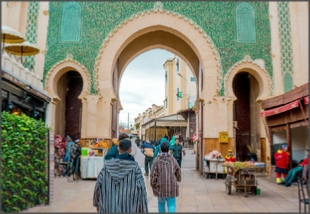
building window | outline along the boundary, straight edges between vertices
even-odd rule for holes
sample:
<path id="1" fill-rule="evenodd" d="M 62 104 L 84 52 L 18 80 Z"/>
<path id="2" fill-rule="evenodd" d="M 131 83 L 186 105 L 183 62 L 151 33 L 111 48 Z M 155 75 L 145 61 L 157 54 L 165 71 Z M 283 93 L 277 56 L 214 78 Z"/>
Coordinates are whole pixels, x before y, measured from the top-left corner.
<path id="1" fill-rule="evenodd" d="M 80 40 L 81 20 L 81 7 L 79 3 L 75 2 L 67 2 L 63 7 L 62 19 L 61 26 L 61 41 L 66 41 L 64 42 L 70 41 L 77 42 Z"/>
<path id="2" fill-rule="evenodd" d="M 195 78 L 194 77 L 190 77 L 190 81 L 193 82 L 195 81 Z"/>
<path id="3" fill-rule="evenodd" d="M 179 63 L 179 58 L 177 58 L 176 67 L 177 72 L 179 72 L 179 66 L 180 68 Z"/>
<path id="4" fill-rule="evenodd" d="M 236 16 L 237 36 L 237 42 L 242 43 L 255 43 L 256 41 L 256 32 L 255 15 L 255 11 L 253 6 L 249 3 L 247 3 L 243 2 L 238 5 L 236 9 Z"/>

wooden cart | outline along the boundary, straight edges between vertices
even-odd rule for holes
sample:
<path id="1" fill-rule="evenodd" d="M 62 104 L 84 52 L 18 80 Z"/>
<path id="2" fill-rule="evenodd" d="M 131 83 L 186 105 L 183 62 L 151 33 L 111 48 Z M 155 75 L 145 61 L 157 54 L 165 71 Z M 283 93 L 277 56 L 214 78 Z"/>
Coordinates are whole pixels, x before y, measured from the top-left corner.
<path id="1" fill-rule="evenodd" d="M 234 167 L 225 165 L 223 163 L 223 166 L 227 167 L 227 174 L 225 183 L 226 189 L 227 194 L 230 195 L 232 191 L 232 186 L 234 186 L 236 190 L 236 192 L 239 192 L 244 191 L 244 196 L 247 197 L 249 192 L 250 193 L 256 196 L 257 186 L 257 182 L 255 174 L 255 167 L 239 169 L 235 169 Z"/>

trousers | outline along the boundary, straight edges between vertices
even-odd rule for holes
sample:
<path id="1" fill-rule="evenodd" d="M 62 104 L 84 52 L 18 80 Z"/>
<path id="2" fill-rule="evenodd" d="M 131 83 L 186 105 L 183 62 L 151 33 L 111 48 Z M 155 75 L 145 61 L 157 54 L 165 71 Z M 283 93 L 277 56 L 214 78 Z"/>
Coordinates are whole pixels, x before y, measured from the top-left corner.
<path id="1" fill-rule="evenodd" d="M 153 159 L 153 157 L 145 157 L 145 173 L 148 174 L 149 174 L 149 170 L 151 170 Z"/>
<path id="2" fill-rule="evenodd" d="M 303 171 L 303 167 L 302 166 L 298 166 L 296 167 L 291 169 L 288 173 L 284 181 L 285 183 L 286 184 L 290 184 L 288 185 L 292 184 L 292 183 L 296 177 L 298 173 Z"/>
<path id="3" fill-rule="evenodd" d="M 166 203 L 167 201 L 168 212 L 174 212 L 175 214 L 176 210 L 176 198 L 174 197 L 164 198 L 158 197 L 158 212 L 162 213 L 165 212 L 166 212 Z"/>

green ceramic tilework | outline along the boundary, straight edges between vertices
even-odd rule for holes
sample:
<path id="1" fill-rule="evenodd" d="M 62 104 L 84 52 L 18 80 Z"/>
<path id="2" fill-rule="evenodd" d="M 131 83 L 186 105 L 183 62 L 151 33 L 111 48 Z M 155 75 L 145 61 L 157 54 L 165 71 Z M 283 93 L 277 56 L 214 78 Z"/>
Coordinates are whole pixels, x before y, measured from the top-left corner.
<path id="1" fill-rule="evenodd" d="M 36 44 L 37 42 L 37 36 L 38 22 L 39 6 L 39 2 L 29 2 L 28 9 L 27 19 L 26 32 L 26 36 L 25 36 L 27 41 L 33 44 Z M 35 63 L 34 56 L 27 56 L 29 57 L 24 57 L 23 63 L 24 67 L 28 68 L 30 71 L 34 71 Z"/>
<path id="2" fill-rule="evenodd" d="M 287 73 L 284 74 L 283 77 L 284 91 L 287 92 L 293 89 L 293 79 L 292 74 L 287 72 Z"/>
<path id="3" fill-rule="evenodd" d="M 69 41 L 78 42 L 80 39 L 81 19 L 81 7 L 79 3 L 75 2 L 69 2 L 64 5 L 63 9 L 61 27 L 61 41 L 64 42 Z"/>
<path id="4" fill-rule="evenodd" d="M 82 9 L 82 22 L 80 38 L 80 42 L 61 42 L 60 33 L 62 10 L 65 2 L 49 2 L 49 20 L 47 44 L 48 48 L 46 55 L 44 70 L 44 78 L 53 65 L 60 61 L 64 60 L 67 54 L 73 54 L 73 59 L 84 65 L 90 73 L 92 84 L 90 93 L 97 94 L 94 72 L 95 62 L 99 49 L 107 35 L 117 26 L 133 15 L 143 11 L 151 10 L 154 8 L 162 8 L 167 11 L 176 13 L 191 20 L 198 25 L 210 36 L 220 55 L 222 71 L 223 77 L 231 66 L 243 59 L 245 55 L 250 55 L 252 59 L 263 59 L 268 73 L 272 77 L 271 41 L 269 15 L 269 6 L 268 2 L 250 2 L 255 9 L 256 21 L 256 43 L 237 43 L 236 34 L 236 8 L 239 2 L 225 2 L 191 1 L 187 2 L 177 1 L 165 1 L 155 4 L 155 2 L 134 2 L 130 1 L 122 2 L 117 1 L 113 2 L 101 1 L 103 2 L 79 2 Z M 222 88 L 218 95 L 224 95 L 224 83 L 221 82 Z"/>
<path id="5" fill-rule="evenodd" d="M 243 2 L 239 4 L 238 5 L 236 9 L 236 16 L 237 36 L 237 42 L 244 43 L 255 43 L 256 41 L 256 36 L 255 15 L 255 11 L 252 5 L 248 3 Z"/>
<path id="6" fill-rule="evenodd" d="M 280 45 L 280 52 L 281 68 L 283 77 L 284 85 L 284 92 L 287 92 L 293 89 L 292 78 L 292 74 L 294 73 L 293 68 L 293 55 L 292 50 L 291 29 L 290 19 L 289 6 L 289 2 L 279 2 L 277 3 L 279 22 L 278 27 L 279 25 Z"/>

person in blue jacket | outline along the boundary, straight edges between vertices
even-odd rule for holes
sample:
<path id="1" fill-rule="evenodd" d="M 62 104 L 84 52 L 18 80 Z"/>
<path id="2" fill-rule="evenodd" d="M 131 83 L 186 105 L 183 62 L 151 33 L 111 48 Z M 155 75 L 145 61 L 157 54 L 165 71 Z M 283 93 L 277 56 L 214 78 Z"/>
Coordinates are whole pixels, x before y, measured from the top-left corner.
<path id="1" fill-rule="evenodd" d="M 168 139 L 164 137 L 162 139 L 161 137 L 160 143 L 156 146 L 154 154 L 154 158 L 157 156 L 160 151 L 160 147 L 163 142 L 168 142 L 169 143 Z"/>
<path id="2" fill-rule="evenodd" d="M 66 138 L 67 140 L 67 146 L 65 155 L 63 159 L 64 162 L 69 162 L 70 160 L 70 156 L 71 146 L 75 144 L 69 135 L 68 134 Z"/>
<path id="3" fill-rule="evenodd" d="M 114 159 L 119 153 L 117 149 L 119 145 L 119 142 L 124 139 L 130 137 L 125 133 L 121 133 L 123 134 L 120 134 L 118 139 L 116 138 L 117 139 L 112 139 L 112 143 L 113 143 L 111 148 L 108 151 L 104 158 L 104 160 L 107 160 Z"/>

